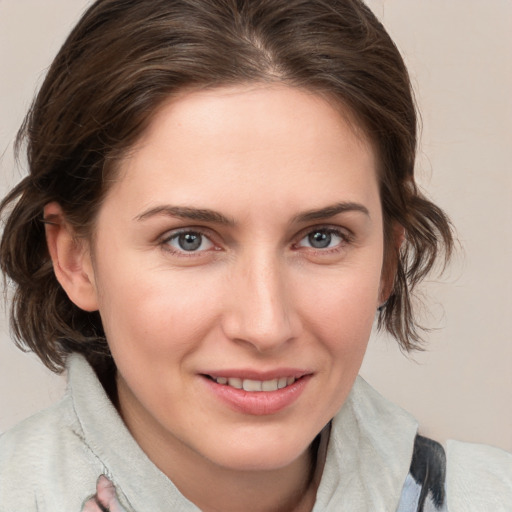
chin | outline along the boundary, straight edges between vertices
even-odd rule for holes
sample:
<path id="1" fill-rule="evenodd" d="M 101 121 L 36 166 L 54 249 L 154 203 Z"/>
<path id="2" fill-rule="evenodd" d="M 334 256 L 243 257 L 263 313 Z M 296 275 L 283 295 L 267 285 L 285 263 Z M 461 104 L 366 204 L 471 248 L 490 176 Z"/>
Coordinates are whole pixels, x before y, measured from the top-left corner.
<path id="1" fill-rule="evenodd" d="M 232 443 L 224 449 L 210 454 L 209 459 L 217 465 L 221 466 L 227 469 L 241 471 L 270 471 L 279 469 L 288 466 L 298 459 L 306 453 L 315 436 L 310 440 L 304 438 L 293 440 L 289 438 L 274 438 L 270 436 L 265 436 L 261 433 L 252 438 L 254 442 L 248 442 L 249 438 L 241 440 L 232 437 Z"/>

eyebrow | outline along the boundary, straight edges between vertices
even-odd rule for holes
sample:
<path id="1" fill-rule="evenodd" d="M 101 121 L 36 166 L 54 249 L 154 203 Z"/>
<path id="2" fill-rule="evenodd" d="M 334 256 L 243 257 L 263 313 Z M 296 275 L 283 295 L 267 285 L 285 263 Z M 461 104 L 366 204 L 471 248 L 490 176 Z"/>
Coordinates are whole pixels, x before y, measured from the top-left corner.
<path id="1" fill-rule="evenodd" d="M 341 202 L 320 209 L 310 210 L 297 215 L 293 220 L 293 222 L 300 223 L 328 219 L 342 213 L 351 212 L 360 212 L 370 218 L 369 210 L 363 205 L 359 203 L 349 202 Z"/>
<path id="2" fill-rule="evenodd" d="M 206 209 L 200 209 L 187 207 L 164 205 L 166 206 L 158 206 L 150 209 L 135 217 L 135 220 L 140 221 L 146 220 L 148 218 L 161 215 L 189 220 L 193 220 L 231 226 L 235 226 L 235 221 L 214 210 Z"/>
<path id="3" fill-rule="evenodd" d="M 152 208 L 135 217 L 135 221 L 142 221 L 155 216 L 166 216 L 190 220 L 226 225 L 232 227 L 236 225 L 235 221 L 214 210 L 186 207 L 165 205 Z M 353 211 L 360 212 L 370 217 L 368 209 L 361 204 L 352 202 L 341 202 L 320 209 L 310 210 L 299 214 L 292 219 L 292 223 L 301 223 L 319 220 L 329 219 L 339 214 Z"/>

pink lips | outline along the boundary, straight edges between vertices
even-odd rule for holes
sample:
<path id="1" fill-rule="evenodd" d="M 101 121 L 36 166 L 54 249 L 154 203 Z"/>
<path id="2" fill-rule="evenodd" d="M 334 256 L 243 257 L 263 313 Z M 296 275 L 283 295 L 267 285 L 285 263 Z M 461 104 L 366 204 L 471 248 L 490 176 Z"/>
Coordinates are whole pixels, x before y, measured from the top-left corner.
<path id="1" fill-rule="evenodd" d="M 236 412 L 258 416 L 275 414 L 285 409 L 294 403 L 299 397 L 313 375 L 295 370 L 296 371 L 284 371 L 261 374 L 261 373 L 233 371 L 214 373 L 215 377 L 234 377 L 251 379 L 264 381 L 277 378 L 277 375 L 285 376 L 292 376 L 296 378 L 295 382 L 281 389 L 273 391 L 246 391 L 242 389 L 237 389 L 226 384 L 220 384 L 206 376 L 203 376 L 204 383 L 215 396 Z"/>

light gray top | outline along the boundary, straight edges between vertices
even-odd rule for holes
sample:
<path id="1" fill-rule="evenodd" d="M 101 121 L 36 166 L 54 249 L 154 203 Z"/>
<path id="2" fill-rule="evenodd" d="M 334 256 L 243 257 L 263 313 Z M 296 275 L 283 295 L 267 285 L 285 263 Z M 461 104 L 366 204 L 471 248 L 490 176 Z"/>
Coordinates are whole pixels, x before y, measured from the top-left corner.
<path id="1" fill-rule="evenodd" d="M 147 457 L 130 434 L 91 368 L 82 356 L 72 355 L 69 359 L 68 391 L 60 402 L 26 420 L 0 437 L 0 512 L 81 512 L 84 504 L 95 492 L 98 477 L 104 473 L 114 484 L 121 504 L 129 512 L 198 512 L 198 508 L 182 496 L 173 484 Z M 416 421 L 406 412 L 385 400 L 362 379 L 358 378 L 343 408 L 333 420 L 325 465 L 313 512 L 333 511 L 362 512 L 396 511 L 409 470 L 417 427 Z M 512 455 L 497 449 L 478 445 L 451 442 L 448 446 L 448 473 L 447 480 L 448 510 L 465 512 L 512 511 Z"/>

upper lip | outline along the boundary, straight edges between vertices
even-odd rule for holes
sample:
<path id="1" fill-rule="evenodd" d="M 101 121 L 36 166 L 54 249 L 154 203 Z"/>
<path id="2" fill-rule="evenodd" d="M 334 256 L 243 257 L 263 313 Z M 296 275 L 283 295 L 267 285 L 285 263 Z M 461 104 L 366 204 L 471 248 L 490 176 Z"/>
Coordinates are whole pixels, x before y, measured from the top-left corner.
<path id="1" fill-rule="evenodd" d="M 286 377 L 291 377 L 298 379 L 304 376 L 314 373 L 308 370 L 293 368 L 278 368 L 275 369 L 263 371 L 251 369 L 226 369 L 201 372 L 202 375 L 206 375 L 215 378 L 221 377 L 228 378 L 234 378 L 247 379 L 261 381 L 266 381 Z"/>

